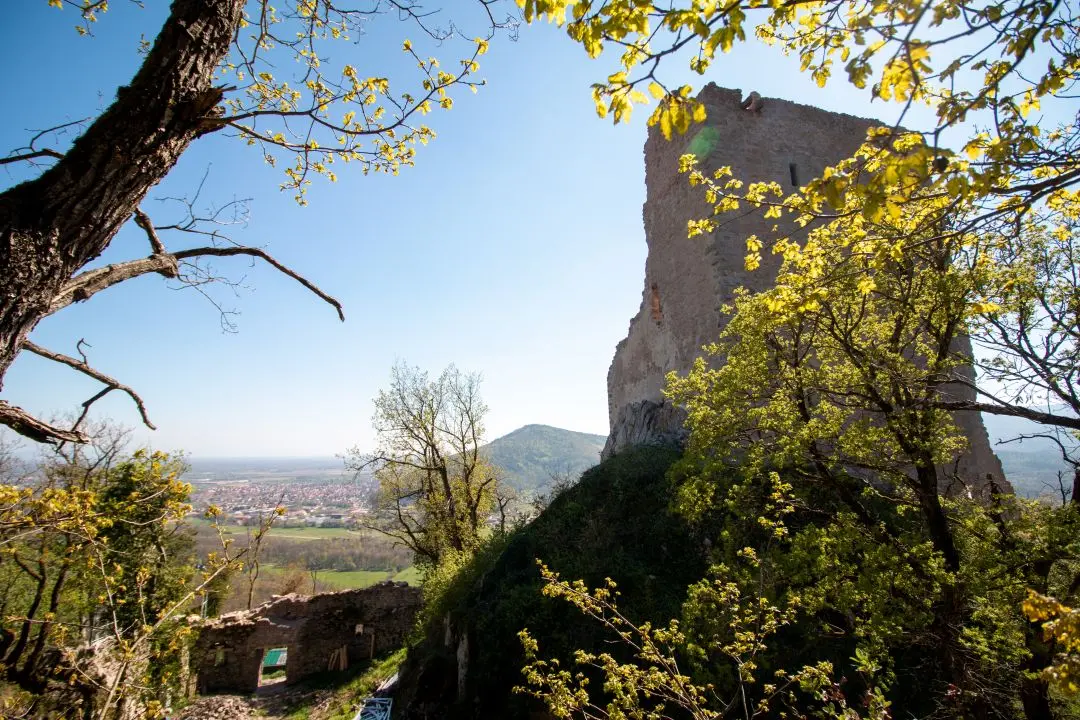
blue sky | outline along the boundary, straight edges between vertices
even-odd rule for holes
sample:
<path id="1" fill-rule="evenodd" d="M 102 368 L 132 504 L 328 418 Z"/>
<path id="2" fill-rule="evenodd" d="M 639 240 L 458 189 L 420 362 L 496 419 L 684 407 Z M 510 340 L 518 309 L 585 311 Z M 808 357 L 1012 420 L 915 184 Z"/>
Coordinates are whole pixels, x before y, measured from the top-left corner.
<path id="1" fill-rule="evenodd" d="M 137 440 L 203 457 L 328 455 L 372 444 L 372 399 L 398 358 L 436 373 L 449 363 L 483 374 L 490 439 L 531 422 L 602 434 L 607 432 L 606 371 L 640 303 L 646 249 L 641 217 L 646 110 L 640 109 L 631 124 L 616 126 L 596 118 L 588 86 L 611 72 L 615 57 L 592 61 L 559 30 L 545 24 L 522 28 L 517 43 L 498 36 L 480 66 L 487 85 L 477 94 L 457 93 L 454 110 L 429 117 L 438 136 L 399 177 L 363 176 L 340 166 L 336 185 L 315 181 L 305 209 L 277 189 L 282 176 L 237 140 L 215 135 L 197 141 L 162 185 L 152 190 L 143 207 L 159 224 L 178 214 L 155 197 L 189 195 L 210 168 L 202 197 L 206 204 L 251 197 L 251 222 L 232 236 L 242 243 L 262 246 L 344 303 L 347 322 L 289 278 L 243 260 L 222 260 L 214 266 L 245 284 L 237 297 L 223 286 L 213 291 L 223 304 L 239 311 L 236 334 L 222 334 L 216 308 L 192 290 L 175 290 L 159 276 L 142 277 L 102 293 L 43 321 L 31 337 L 41 345 L 70 355 L 80 337 L 89 342 L 92 364 L 140 391 L 159 430 L 145 432 L 131 403 L 116 393 L 98 405 L 99 412 L 136 428 Z M 48 8 L 44 0 L 17 0 L 1 29 L 0 150 L 22 146 L 36 130 L 99 112 L 137 69 L 139 36 L 154 37 L 164 16 L 165 2 L 114 3 L 88 39 L 74 34 L 75 14 Z M 709 82 L 889 121 L 897 111 L 838 81 L 823 91 L 798 72 L 797 62 L 751 45 L 722 58 L 703 79 L 673 61 L 666 69 L 669 82 Z M 46 417 L 71 411 L 100 387 L 70 370 L 23 353 L 5 378 L 4 399 Z M 391 18 L 374 24 L 358 45 L 337 49 L 369 76 L 405 72 L 400 40 L 412 34 Z M 102 262 L 146 255 L 146 238 L 131 224 L 119 233 Z M 26 169 L 0 167 L 0 188 L 26 177 Z"/>

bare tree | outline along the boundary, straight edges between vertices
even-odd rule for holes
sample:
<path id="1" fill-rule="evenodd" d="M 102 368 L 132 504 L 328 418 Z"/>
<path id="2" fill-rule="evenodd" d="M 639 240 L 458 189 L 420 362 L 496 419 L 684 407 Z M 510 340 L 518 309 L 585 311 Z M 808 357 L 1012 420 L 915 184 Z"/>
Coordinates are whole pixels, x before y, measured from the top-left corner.
<path id="1" fill-rule="evenodd" d="M 501 500 L 499 472 L 481 453 L 487 408 L 479 394 L 480 376 L 463 373 L 451 365 L 434 381 L 417 368 L 398 363 L 392 370 L 391 386 L 377 395 L 373 423 L 378 435 L 378 448 L 370 454 L 353 447 L 348 453 L 347 466 L 357 473 L 373 468 L 379 485 L 376 503 L 376 520 L 367 527 L 389 536 L 411 549 L 421 564 L 437 565 L 447 552 L 472 552 L 479 544 L 490 514 L 499 510 L 504 524 L 508 500 Z"/>
<path id="2" fill-rule="evenodd" d="M 276 520 L 284 515 L 286 511 L 282 503 L 284 496 L 284 491 L 272 509 L 259 511 L 257 524 L 254 530 L 248 528 L 245 564 L 247 571 L 247 587 L 246 608 L 250 610 L 253 605 L 255 591 L 261 568 L 261 555 L 263 543 Z"/>

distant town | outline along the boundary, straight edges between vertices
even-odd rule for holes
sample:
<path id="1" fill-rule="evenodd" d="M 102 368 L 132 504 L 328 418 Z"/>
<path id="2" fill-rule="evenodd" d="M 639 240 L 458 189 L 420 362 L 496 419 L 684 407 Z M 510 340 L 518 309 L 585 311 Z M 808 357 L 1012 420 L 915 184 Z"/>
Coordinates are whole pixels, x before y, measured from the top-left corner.
<path id="1" fill-rule="evenodd" d="M 192 500 L 193 514 L 201 516 L 210 505 L 219 507 L 227 523 L 243 526 L 255 525 L 280 505 L 288 511 L 276 524 L 280 527 L 312 527 L 345 528 L 356 527 L 364 516 L 370 512 L 371 502 L 376 485 L 370 473 L 357 475 L 345 470 L 342 461 L 336 458 L 260 459 L 229 459 L 219 460 L 194 460 L 183 478 L 193 486 Z"/>

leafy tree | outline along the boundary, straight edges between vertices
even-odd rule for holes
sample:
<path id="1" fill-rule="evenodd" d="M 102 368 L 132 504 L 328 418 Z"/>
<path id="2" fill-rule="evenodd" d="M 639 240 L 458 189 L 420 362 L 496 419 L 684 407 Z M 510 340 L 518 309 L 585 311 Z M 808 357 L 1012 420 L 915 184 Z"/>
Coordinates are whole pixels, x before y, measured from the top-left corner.
<path id="1" fill-rule="evenodd" d="M 779 184 L 732 177 L 727 167 L 706 175 L 688 158 L 684 167 L 718 215 L 739 210 L 777 220 L 770 237 L 746 237 L 748 269 L 756 268 L 765 250 L 812 268 L 841 251 L 861 259 L 859 293 L 871 287 L 881 259 L 919 253 L 893 231 L 877 234 L 874 227 L 918 223 L 919 242 L 942 246 L 944 261 L 969 269 L 964 331 L 986 352 L 977 362 L 987 382 L 977 384 L 955 371 L 951 380 L 969 385 L 980 395 L 976 401 L 956 401 L 949 407 L 1012 415 L 1071 430 L 1079 429 L 1073 335 L 1076 264 L 1073 244 L 1080 211 L 1080 127 L 1073 117 L 1054 127 L 1037 114 L 1043 108 L 1073 116 L 1072 94 L 1080 73 L 1080 21 L 1072 4 L 1019 0 L 976 7 L 952 0 L 861 2 L 848 0 L 772 5 L 743 0 L 671 4 L 518 0 L 528 22 L 542 16 L 565 25 L 569 36 L 595 58 L 613 46 L 621 50 L 620 69 L 592 88 L 599 114 L 627 120 L 634 104 L 661 100 L 649 120 L 668 137 L 706 116 L 689 85 L 668 89 L 659 74 L 666 59 L 684 53 L 693 71 L 704 75 L 728 50 L 752 37 L 801 58 L 803 68 L 824 88 L 840 61 L 850 82 L 876 99 L 902 105 L 895 128 L 873 128 L 858 152 L 786 196 Z M 916 123 L 907 112 L 916 103 L 933 108 L 936 123 L 913 133 L 895 130 Z M 958 154 L 941 145 L 943 135 L 954 130 L 970 132 Z M 691 221 L 690 237 L 716 229 L 716 218 Z M 833 231 L 806 238 L 817 223 L 828 223 Z"/>
<path id="2" fill-rule="evenodd" d="M 412 550 L 418 563 L 436 567 L 448 553 L 471 554 L 480 545 L 491 514 L 498 512 L 505 526 L 507 497 L 501 486 L 498 469 L 492 466 L 481 453 L 487 409 L 479 394 L 480 376 L 463 373 L 451 365 L 434 381 L 420 369 L 397 363 L 392 370 L 390 388 L 377 394 L 373 424 L 378 434 L 378 448 L 371 454 L 355 448 L 349 451 L 348 466 L 357 472 L 373 467 L 379 486 L 376 502 L 376 521 L 368 526 L 391 537 Z"/>
<path id="3" fill-rule="evenodd" d="M 607 629 L 616 641 L 631 648 L 635 660 L 621 663 L 611 652 L 597 653 L 578 651 L 574 664 L 599 673 L 609 700 L 603 704 L 588 689 L 590 678 L 586 672 L 569 672 L 556 660 L 538 659 L 539 645 L 526 629 L 519 634 L 529 663 L 523 670 L 526 684 L 514 690 L 541 699 L 555 717 L 611 718 L 636 717 L 661 720 L 675 713 L 695 720 L 748 719 L 793 713 L 804 717 L 808 711 L 819 717 L 852 720 L 861 718 L 888 719 L 890 705 L 876 689 L 851 703 L 828 662 L 807 665 L 792 673 L 778 668 L 766 682 L 758 682 L 757 656 L 768 647 L 765 641 L 794 620 L 795 607 L 780 607 L 753 595 L 744 596 L 738 584 L 717 578 L 691 587 L 692 603 L 719 612 L 711 618 L 724 624 L 724 633 L 713 636 L 710 650 L 733 664 L 738 683 L 729 699 L 718 694 L 716 686 L 699 684 L 680 667 L 678 655 L 695 646 L 674 619 L 666 628 L 635 624 L 618 609 L 616 584 L 609 580 L 607 588 L 588 589 L 581 581 L 567 582 L 543 566 L 544 595 L 564 599 Z"/>
<path id="4" fill-rule="evenodd" d="M 1052 664 L 1043 670 L 1043 675 L 1051 682 L 1072 695 L 1080 691 L 1080 632 L 1080 611 L 1064 605 L 1054 598 L 1032 591 L 1029 597 L 1024 602 L 1024 612 L 1031 620 L 1042 623 L 1045 641 L 1054 643 L 1058 652 Z"/>
<path id="5" fill-rule="evenodd" d="M 1032 272 L 992 262 L 999 249 L 1021 241 L 1003 233 L 939 232 L 939 210 L 950 198 L 937 193 L 903 205 L 898 216 L 872 221 L 854 211 L 809 228 L 801 245 L 786 244 L 775 286 L 758 294 L 741 293 L 720 339 L 685 377 L 669 376 L 669 396 L 688 410 L 689 442 L 681 503 L 691 514 L 732 514 L 734 525 L 723 535 L 719 558 L 734 568 L 740 550 L 756 560 L 763 551 L 753 543 L 754 525 L 771 517 L 761 479 L 778 470 L 789 481 L 799 514 L 792 517 L 793 535 L 788 551 L 772 551 L 772 580 L 734 576 L 740 590 L 776 607 L 779 598 L 798 599 L 806 622 L 820 622 L 854 641 L 854 657 L 879 669 L 886 699 L 921 697 L 949 715 L 1012 716 L 1011 706 L 1021 706 L 1028 719 L 1056 716 L 1046 668 L 1054 650 L 1018 610 L 1028 590 L 1072 597 L 1078 590 L 1077 508 L 1070 504 L 1054 509 L 1020 503 L 993 486 L 966 488 L 952 468 L 965 443 L 951 413 L 972 407 L 955 389 L 969 380 L 965 343 L 970 331 L 989 317 L 1005 318 L 1004 305 L 987 297 L 1005 297 L 1009 281 Z M 1040 417 L 1048 415 L 1005 400 L 994 407 L 998 412 Z M 913 678 L 903 658 L 916 647 L 926 663 Z M 897 152 L 920 147 L 919 139 L 909 136 Z M 797 655 L 805 650 L 798 643 L 774 649 Z M 1057 359 L 1059 369 L 1070 363 L 1067 347 Z M 692 170 L 691 181 L 708 182 L 700 172 Z M 715 603 L 721 611 L 731 602 L 719 597 Z M 686 629 L 690 643 L 702 643 Z"/>
<path id="6" fill-rule="evenodd" d="M 99 504 L 101 514 L 112 519 L 112 524 L 102 528 L 99 539 L 105 548 L 102 558 L 104 564 L 112 568 L 127 597 L 117 603 L 112 619 L 120 628 L 135 628 L 153 623 L 185 596 L 193 576 L 194 540 L 191 526 L 180 521 L 191 507 L 187 502 L 191 487 L 179 479 L 186 467 L 182 459 L 158 453 L 149 454 L 137 452 L 130 461 L 122 462 L 110 472 L 107 483 L 101 490 Z"/>
<path id="7" fill-rule="evenodd" d="M 412 0 L 379 0 L 353 7 L 330 0 L 290 0 L 274 6 L 266 0 L 176 0 L 158 36 L 144 45 L 145 59 L 130 83 L 117 89 L 115 100 L 97 117 L 86 122 L 70 147 L 44 147 L 48 130 L 0 160 L 0 164 L 27 163 L 43 168 L 38 176 L 0 192 L 0 276 L 5 290 L 0 296 L 0 380 L 22 349 L 62 363 L 105 384 L 99 396 L 115 389 L 132 395 L 147 425 L 150 421 L 135 391 L 91 366 L 84 354 L 77 358 L 42 348 L 27 338 L 42 318 L 130 278 L 154 272 L 192 286 L 212 280 L 205 258 L 244 256 L 261 259 L 300 283 L 342 313 L 339 302 L 259 248 L 234 245 L 197 212 L 181 224 L 157 224 L 139 207 L 150 189 L 165 177 L 191 144 L 208 135 L 228 132 L 254 148 L 268 164 L 284 166 L 283 187 L 301 204 L 314 176 L 334 181 L 337 164 L 352 163 L 362 172 L 395 172 L 414 163 L 416 148 L 435 136 L 420 119 L 435 108 L 451 109 L 454 90 L 479 87 L 477 60 L 498 28 L 509 23 L 496 17 L 494 0 L 476 0 L 472 18 L 485 28 L 484 37 L 468 40 L 453 22 L 440 29 L 431 13 Z M 349 64 L 350 47 L 373 21 L 401 20 L 417 38 L 404 40 L 401 51 L 416 62 L 415 86 L 399 88 L 377 69 Z M 0 400 L 0 422 L 37 441 L 86 441 L 79 427 L 54 427 Z M 85 268 L 107 248 L 121 226 L 133 221 L 148 235 L 149 255 L 93 269 Z M 49 5 L 80 15 L 79 33 L 87 35 L 108 7 L 106 1 L 71 2 L 49 0 Z M 425 52 L 424 45 L 448 46 L 453 40 L 463 41 L 462 60 L 447 70 Z M 187 231 L 212 245 L 169 251 L 161 236 Z"/>
<path id="8" fill-rule="evenodd" d="M 220 547 L 197 574 L 187 516 L 190 486 L 179 479 L 185 468 L 181 460 L 163 453 L 141 450 L 124 455 L 124 434 L 109 427 L 90 427 L 96 442 L 85 445 L 61 444 L 41 466 L 20 476 L 6 477 L 0 487 L 0 679 L 5 685 L 1 707 L 6 716 L 111 719 L 136 716 L 159 717 L 187 670 L 180 665 L 193 630 L 185 619 L 201 595 L 211 595 L 245 561 L 246 549 L 235 550 L 219 526 Z"/>
<path id="9" fill-rule="evenodd" d="M 106 430 L 94 446 L 61 448 L 31 476 L 19 483 L 0 486 L 5 498 L 2 523 L 3 571 L 8 584 L 3 599 L 4 620 L 0 640 L 5 680 L 39 698 L 38 705 L 55 710 L 69 704 L 89 716 L 110 717 L 132 698 L 117 688 L 131 682 L 131 695 L 151 698 L 171 684 L 160 672 L 164 667 L 144 664 L 149 653 L 174 643 L 179 636 L 174 626 L 165 635 L 158 632 L 191 596 L 192 546 L 180 522 L 191 507 L 186 503 L 190 487 L 178 479 L 184 465 L 164 454 L 139 451 L 127 458 L 121 456 L 123 435 Z M 112 675 L 100 675 L 103 652 L 120 664 Z M 150 691 L 141 673 L 156 674 L 162 684 Z"/>
<path id="10" fill-rule="evenodd" d="M 1075 543 L 1056 529 L 1075 524 L 1075 509 L 1020 508 L 1005 498 L 982 497 L 983 506 L 943 495 L 957 487 L 949 467 L 964 446 L 951 413 L 981 411 L 1017 416 L 1073 432 L 1080 427 L 1075 389 L 1075 237 L 1080 208 L 1080 131 L 1072 119 L 1053 127 L 1032 113 L 1044 106 L 1074 111 L 1069 103 L 1080 69 L 1076 9 L 1053 2 L 1004 2 L 975 7 L 949 0 L 767 4 L 737 1 L 656 6 L 649 3 L 598 2 L 570 4 L 556 0 L 521 0 L 527 20 L 540 15 L 558 21 L 594 58 L 611 46 L 621 48 L 621 68 L 593 88 L 599 112 L 624 121 L 635 103 L 661 100 L 650 120 L 668 137 L 705 117 L 689 86 L 668 90 L 657 75 L 665 58 L 686 49 L 692 70 L 703 73 L 719 55 L 749 35 L 797 56 L 823 87 L 839 59 L 851 83 L 879 99 L 903 104 L 898 127 L 912 121 L 906 110 L 915 102 L 933 107 L 937 121 L 919 133 L 872 127 L 862 148 L 792 193 L 776 184 L 732 177 L 729 167 L 706 173 L 688 156 L 682 166 L 713 207 L 713 216 L 689 223 L 690 237 L 713 231 L 726 212 L 756 213 L 776 223 L 770 236 L 745 238 L 747 269 L 756 269 L 765 250 L 783 257 L 776 287 L 759 295 L 742 294 L 722 340 L 687 378 L 670 380 L 672 397 L 690 409 L 690 459 L 700 470 L 684 490 L 689 507 L 714 513 L 744 499 L 746 483 L 775 468 L 790 477 L 808 510 L 830 518 L 799 536 L 805 567 L 821 567 L 822 610 L 853 610 L 838 578 L 865 583 L 868 576 L 837 563 L 836 552 L 853 533 L 864 537 L 856 558 L 894 552 L 891 562 L 923 585 L 906 591 L 891 625 L 930 638 L 947 687 L 933 690 L 943 707 L 957 714 L 1005 713 L 995 693 L 1021 703 L 1028 718 L 1052 716 L 1048 687 L 1034 672 L 1048 660 L 1046 647 L 1017 613 L 1024 586 L 1075 593 Z M 859 627 L 882 648 L 892 647 L 884 606 L 862 598 Z M 958 154 L 941 146 L 946 131 L 971 131 Z M 714 472 L 740 466 L 748 480 L 731 485 Z M 979 381 L 970 372 L 969 339 L 978 349 Z"/>

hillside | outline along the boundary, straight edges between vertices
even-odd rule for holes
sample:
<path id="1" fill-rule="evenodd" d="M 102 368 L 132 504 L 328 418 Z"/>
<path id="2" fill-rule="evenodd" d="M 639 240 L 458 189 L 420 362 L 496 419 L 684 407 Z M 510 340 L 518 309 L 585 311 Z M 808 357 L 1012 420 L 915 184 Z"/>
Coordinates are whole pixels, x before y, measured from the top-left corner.
<path id="1" fill-rule="evenodd" d="M 553 476 L 569 474 L 575 480 L 585 470 L 599 463 L 599 454 L 606 440 L 605 436 L 571 431 L 544 425 L 532 424 L 518 429 L 489 443 L 484 448 L 492 462 L 506 471 L 508 483 L 516 489 L 527 493 L 544 494 L 551 486 Z"/>
<path id="2" fill-rule="evenodd" d="M 569 578 L 582 578 L 594 586 L 610 576 L 620 584 L 620 608 L 631 617 L 660 622 L 679 615 L 688 584 L 701 577 L 708 567 L 703 548 L 685 519 L 667 510 L 673 487 L 666 472 L 679 455 L 668 448 L 638 447 L 618 455 L 584 473 L 579 483 L 557 496 L 539 518 L 473 560 L 456 578 L 431 610 L 427 640 L 412 647 L 395 700 L 395 715 L 412 720 L 482 718 L 521 719 L 533 717 L 539 706 L 511 689 L 522 681 L 520 669 L 526 663 L 517 632 L 525 626 L 543 640 L 544 650 L 570 665 L 573 649 L 584 646 L 609 648 L 604 630 L 564 602 L 543 596 L 536 557 Z M 467 673 L 458 678 L 458 642 L 463 635 L 468 637 Z M 454 702 L 461 681 L 465 702 Z"/>

